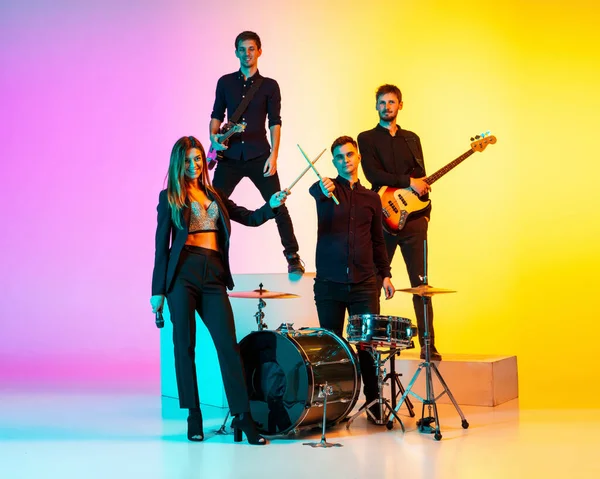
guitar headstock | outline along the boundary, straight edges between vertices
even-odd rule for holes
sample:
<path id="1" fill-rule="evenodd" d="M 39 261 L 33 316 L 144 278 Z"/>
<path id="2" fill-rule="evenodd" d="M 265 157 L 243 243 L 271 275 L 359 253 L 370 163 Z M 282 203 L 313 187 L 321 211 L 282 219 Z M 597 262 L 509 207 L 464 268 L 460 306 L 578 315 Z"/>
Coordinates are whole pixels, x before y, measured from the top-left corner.
<path id="1" fill-rule="evenodd" d="M 471 150 L 476 151 L 482 152 L 489 144 L 494 144 L 497 140 L 495 136 L 491 135 L 490 131 L 486 131 L 488 132 L 481 133 L 470 139 L 472 143 L 471 144 Z"/>

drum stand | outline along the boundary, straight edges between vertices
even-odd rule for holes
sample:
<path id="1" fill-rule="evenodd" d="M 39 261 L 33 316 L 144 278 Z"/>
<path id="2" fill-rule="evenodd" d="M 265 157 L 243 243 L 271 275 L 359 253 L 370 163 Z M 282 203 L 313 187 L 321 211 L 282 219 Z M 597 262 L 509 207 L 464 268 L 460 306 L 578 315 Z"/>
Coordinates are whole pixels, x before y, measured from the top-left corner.
<path id="1" fill-rule="evenodd" d="M 320 398 L 324 398 L 323 403 L 323 411 L 322 430 L 322 434 L 320 442 L 315 442 L 303 443 L 303 445 L 307 445 L 316 448 L 323 447 L 321 448 L 339 447 L 343 447 L 343 445 L 338 443 L 331 443 L 327 442 L 326 437 L 326 417 L 327 397 L 333 394 L 333 389 L 326 381 L 324 385 L 319 385 L 320 390 L 318 396 Z"/>
<path id="2" fill-rule="evenodd" d="M 436 401 L 445 394 L 447 394 L 462 420 L 461 424 L 464 430 L 470 426 L 463 413 L 443 378 L 438 369 L 435 363 L 431 362 L 430 340 L 428 328 L 427 307 L 431 299 L 430 296 L 433 292 L 428 293 L 425 289 L 420 295 L 423 302 L 425 330 L 424 328 L 425 360 L 419 366 L 403 394 L 399 403 L 396 407 L 395 412 L 399 410 L 403 403 L 407 399 L 408 394 L 412 394 L 418 401 L 422 402 L 422 415 L 421 419 L 417 421 L 417 426 L 420 433 L 433 433 L 435 440 L 439 441 L 442 437 L 440 430 L 438 411 Z M 423 369 L 425 369 L 426 377 L 426 396 L 424 399 L 412 391 L 412 388 Z M 443 387 L 443 391 L 436 397 L 434 393 L 433 384 L 432 369 Z M 428 287 L 426 253 L 426 240 L 425 242 L 425 262 L 424 275 L 422 278 L 422 286 Z M 393 425 L 393 418 L 387 424 L 388 429 Z M 425 417 L 425 406 L 428 407 L 429 416 Z M 433 409 L 433 418 L 431 415 Z M 435 423 L 435 427 L 431 426 Z"/>
<path id="3" fill-rule="evenodd" d="M 383 390 L 386 374 L 384 366 L 385 362 L 391 358 L 396 354 L 395 350 L 390 350 L 387 357 L 382 360 L 383 353 L 368 343 L 361 343 L 359 347 L 369 348 L 374 360 L 374 364 L 377 371 L 378 379 L 378 397 L 370 402 L 365 404 L 353 415 L 348 419 L 345 429 L 349 429 L 353 421 L 364 412 L 372 419 L 375 424 L 380 425 L 385 425 L 389 429 L 393 429 L 393 419 L 395 418 L 400 424 L 403 431 L 406 431 L 403 423 L 397 413 L 400 407 L 398 406 L 395 410 L 388 399 L 383 396 Z M 369 408 L 378 403 L 380 419 L 377 419 L 370 410 Z M 392 419 L 388 421 L 389 415 L 393 415 Z M 384 407 L 388 412 L 384 415 Z"/>
<path id="4" fill-rule="evenodd" d="M 384 384 L 390 379 L 390 392 L 392 408 L 396 409 L 398 396 L 401 396 L 405 391 L 400 379 L 401 373 L 396 373 L 395 364 L 396 355 L 400 355 L 401 349 L 392 349 L 391 353 L 390 368 L 390 372 L 384 377 Z M 410 398 L 406 397 L 405 403 L 410 417 L 415 417 L 414 408 Z"/>

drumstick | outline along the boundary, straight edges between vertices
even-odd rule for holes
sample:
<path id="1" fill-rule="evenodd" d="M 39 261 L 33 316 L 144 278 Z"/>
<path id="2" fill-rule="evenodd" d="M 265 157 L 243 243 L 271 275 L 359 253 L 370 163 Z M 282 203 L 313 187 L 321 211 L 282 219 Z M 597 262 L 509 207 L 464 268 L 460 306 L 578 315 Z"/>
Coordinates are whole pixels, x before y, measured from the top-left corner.
<path id="1" fill-rule="evenodd" d="M 308 157 L 302 149 L 298 143 L 297 145 L 301 153 L 309 164 L 309 166 L 315 173 L 321 182 L 323 181 L 323 180 L 321 176 Z M 333 193 L 331 193 L 331 197 L 335 204 L 339 206 L 339 201 Z"/>
<path id="2" fill-rule="evenodd" d="M 291 190 L 294 185 L 310 170 L 310 166 L 309 166 L 305 168 L 305 169 L 296 179 L 296 180 L 286 189 Z M 326 150 L 325 148 L 312 162 L 313 166 Z"/>

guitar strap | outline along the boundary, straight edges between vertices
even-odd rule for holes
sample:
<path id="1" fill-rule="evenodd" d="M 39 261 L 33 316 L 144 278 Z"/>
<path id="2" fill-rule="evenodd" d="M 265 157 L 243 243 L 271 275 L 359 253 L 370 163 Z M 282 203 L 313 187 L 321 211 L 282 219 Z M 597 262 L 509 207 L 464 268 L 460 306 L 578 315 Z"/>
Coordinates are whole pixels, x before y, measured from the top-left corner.
<path id="1" fill-rule="evenodd" d="M 412 137 L 410 139 L 407 135 L 403 135 L 403 137 L 416 162 L 423 170 L 425 173 L 425 167 L 423 159 L 419 153 L 417 145 L 416 139 Z"/>
<path id="2" fill-rule="evenodd" d="M 263 81 L 263 77 L 258 77 L 247 92 L 244 99 L 240 103 L 233 114 L 228 118 L 228 122 L 233 123 L 237 123 L 247 108 L 250 102 L 253 98 L 255 94 L 260 87 Z"/>

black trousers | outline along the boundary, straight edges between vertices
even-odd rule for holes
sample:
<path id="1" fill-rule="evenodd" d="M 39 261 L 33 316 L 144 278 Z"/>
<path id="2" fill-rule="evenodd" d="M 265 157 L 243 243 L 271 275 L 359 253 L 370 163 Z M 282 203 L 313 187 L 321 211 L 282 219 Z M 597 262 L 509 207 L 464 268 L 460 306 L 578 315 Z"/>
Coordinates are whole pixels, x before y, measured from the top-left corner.
<path id="1" fill-rule="evenodd" d="M 314 295 L 320 326 L 331 331 L 339 337 L 343 337 L 343 326 L 347 309 L 349 315 L 370 313 L 379 314 L 379 291 L 376 278 L 374 277 L 360 283 L 352 284 L 337 283 L 316 278 L 314 286 Z M 366 399 L 370 401 L 378 397 L 378 391 L 377 376 L 372 355 L 368 351 L 358 348 L 358 354 L 360 367 L 363 380 L 363 389 Z"/>
<path id="2" fill-rule="evenodd" d="M 269 157 L 269 153 L 255 159 L 249 160 L 234 160 L 226 158 L 218 162 L 213 179 L 213 186 L 220 189 L 229 197 L 233 192 L 236 187 L 244 177 L 248 177 L 257 188 L 265 201 L 269 201 L 272 194 L 280 190 L 280 182 L 278 174 L 264 178 L 263 170 L 265 161 Z M 282 204 L 275 219 L 283 247 L 285 255 L 294 254 L 298 252 L 299 248 L 297 240 L 295 236 L 292 221 L 289 212 L 286 206 Z"/>
<path id="3" fill-rule="evenodd" d="M 237 341 L 233 313 L 223 280 L 225 272 L 220 253 L 212 250 L 190 246 L 185 246 L 181 254 L 172 290 L 166 295 L 173 325 L 173 335 L 176 377 L 181 408 L 199 408 L 198 383 L 195 360 L 196 332 L 196 310 L 204 322 L 215 344 L 229 406 L 233 415 L 249 411 L 249 402 L 244 373 Z"/>
<path id="4" fill-rule="evenodd" d="M 397 236 L 391 235 L 384 231 L 384 236 L 388 257 L 391 264 L 395 251 L 399 245 L 408 273 L 411 287 L 415 287 L 422 283 L 420 276 L 424 275 L 424 263 L 425 259 L 424 242 L 427 238 L 428 223 L 424 216 L 416 219 L 408 221 L 405 226 Z M 423 302 L 421 296 L 413 295 L 413 303 L 417 320 L 417 324 L 420 347 L 424 346 L 423 336 L 425 327 Z M 433 312 L 432 303 L 430 299 L 427 306 L 428 328 L 432 347 L 434 343 Z"/>

